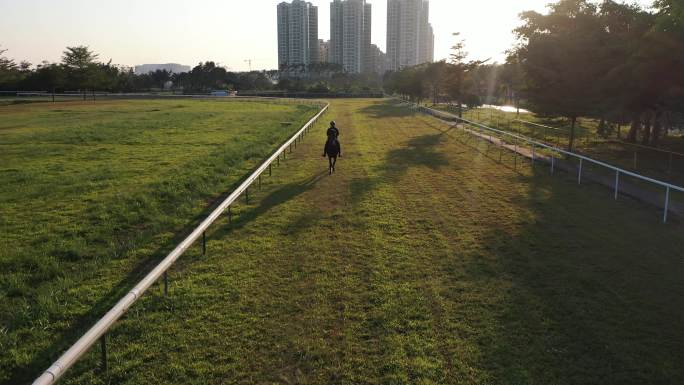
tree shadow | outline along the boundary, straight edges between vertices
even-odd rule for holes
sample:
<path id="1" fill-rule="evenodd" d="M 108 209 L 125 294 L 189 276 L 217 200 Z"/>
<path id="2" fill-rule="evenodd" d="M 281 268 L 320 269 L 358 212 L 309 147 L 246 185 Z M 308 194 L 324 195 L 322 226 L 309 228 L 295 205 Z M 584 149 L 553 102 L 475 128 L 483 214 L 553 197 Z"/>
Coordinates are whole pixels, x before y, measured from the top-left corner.
<path id="1" fill-rule="evenodd" d="M 550 176 L 548 167 L 535 166 L 529 176 L 530 162 L 518 160 L 516 171 L 496 183 L 510 184 L 513 192 L 523 182 L 528 190 L 520 196 L 500 197 L 525 215 L 508 219 L 504 210 L 494 221 L 481 223 L 485 230 L 478 237 L 482 248 L 458 270 L 446 260 L 443 267 L 448 280 L 457 281 L 467 277 L 478 287 L 494 287 L 499 280 L 504 283 L 491 313 L 492 325 L 478 330 L 477 338 L 483 369 L 490 374 L 492 383 L 523 384 L 563 383 L 572 384 L 603 383 L 607 384 L 684 383 L 684 370 L 678 363 L 684 361 L 684 330 L 678 326 L 684 318 L 684 288 L 681 284 L 681 251 L 684 247 L 681 223 L 674 220 L 670 228 L 662 228 L 659 222 L 662 212 L 621 196 L 619 204 L 613 203 L 611 191 L 588 180 L 578 187 L 576 173 L 570 173 L 563 181 L 558 175 Z M 464 139 L 463 143 L 486 155 L 481 141 Z M 441 126 L 434 128 L 451 137 Z M 475 322 L 482 322 L 478 315 Z"/>
<path id="2" fill-rule="evenodd" d="M 640 203 L 630 200 L 614 203 L 604 189 L 596 185 L 578 187 L 573 178 L 550 177 L 546 169 L 537 168 L 525 182 L 530 185 L 524 195 L 508 201 L 531 216 L 516 225 L 517 235 L 509 236 L 495 223 L 484 238 L 496 240 L 487 263 L 473 260 L 467 268 L 468 274 L 485 285 L 500 276 L 511 281 L 497 317 L 497 325 L 487 339 L 492 343 L 480 344 L 485 364 L 494 370 L 494 379 L 500 383 L 594 383 L 597 379 L 606 384 L 679 383 L 684 379 L 684 371 L 679 363 L 684 361 L 684 330 L 678 326 L 684 318 L 684 288 L 681 284 L 681 255 L 676 251 L 684 248 L 684 240 L 676 235 L 681 232 L 681 224 L 655 229 L 645 223 L 660 226 L 657 215 Z M 510 176 L 511 185 L 521 182 L 517 176 Z"/>
<path id="3" fill-rule="evenodd" d="M 405 117 L 414 116 L 416 112 L 400 104 L 394 100 L 385 100 L 380 103 L 374 103 L 360 110 L 360 112 L 376 119 L 381 118 Z"/>
<path id="4" fill-rule="evenodd" d="M 381 183 L 391 183 L 406 174 L 409 169 L 417 167 L 426 167 L 432 170 L 438 170 L 443 167 L 450 165 L 449 161 L 445 155 L 436 148 L 442 143 L 446 133 L 441 133 L 437 134 L 428 134 L 412 138 L 402 147 L 389 151 L 382 162 L 372 170 L 374 176 L 352 179 L 350 188 L 353 203 L 357 203 L 366 198 L 367 194 L 378 187 Z"/>

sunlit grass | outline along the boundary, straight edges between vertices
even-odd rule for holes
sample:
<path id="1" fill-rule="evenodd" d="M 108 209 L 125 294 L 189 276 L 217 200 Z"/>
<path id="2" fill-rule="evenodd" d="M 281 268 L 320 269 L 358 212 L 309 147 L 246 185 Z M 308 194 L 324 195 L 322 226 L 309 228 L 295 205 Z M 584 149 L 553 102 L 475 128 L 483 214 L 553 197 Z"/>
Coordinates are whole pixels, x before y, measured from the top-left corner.
<path id="1" fill-rule="evenodd" d="M 316 111 L 316 107 L 265 103 L 169 100 L 163 101 L 129 101 L 17 105 L 0 107 L 0 229 L 0 383 L 16 384 L 33 376 L 100 314 L 117 300 L 154 261 L 163 256 L 221 194 L 230 191 L 243 176 L 307 121 Z"/>
<path id="2" fill-rule="evenodd" d="M 458 130 L 384 101 L 334 101 L 329 117 L 338 122 L 345 151 L 334 177 L 326 176 L 326 160 L 320 157 L 326 128 L 322 123 L 258 191 L 251 194 L 250 205 L 238 204 L 232 224 L 225 216 L 209 234 L 207 257 L 196 248 L 172 270 L 170 296 L 163 297 L 160 286 L 150 292 L 115 328 L 109 339 L 110 369 L 106 375 L 96 370 L 100 353 L 96 349 L 65 379 L 64 384 L 512 384 L 595 384 L 680 383 L 684 378 L 680 363 L 684 360 L 681 304 L 684 293 L 681 283 L 682 224 L 677 221 L 663 227 L 657 210 L 626 198 L 614 203 L 609 190 L 589 184 L 578 187 L 575 181 L 520 162 L 515 172 L 511 153 L 504 153 L 500 164 L 498 153 L 466 137 Z"/>
<path id="3" fill-rule="evenodd" d="M 626 143 L 624 140 L 629 130 L 629 126 L 622 126 L 620 138 L 616 131 L 606 136 L 597 135 L 598 120 L 581 117 L 578 122 L 574 147 L 574 151 L 611 164 L 630 171 L 634 171 L 649 177 L 684 186 L 684 154 L 684 140 L 679 136 L 670 136 L 660 140 L 659 149 L 677 152 L 672 154 Z M 530 113 L 505 112 L 492 108 L 478 108 L 465 111 L 463 117 L 498 129 L 526 136 L 563 149 L 567 149 L 569 140 L 570 124 L 567 119 L 545 117 Z M 453 106 L 439 105 L 434 107 L 455 114 L 458 113 Z M 526 122 L 538 124 L 538 126 Z"/>

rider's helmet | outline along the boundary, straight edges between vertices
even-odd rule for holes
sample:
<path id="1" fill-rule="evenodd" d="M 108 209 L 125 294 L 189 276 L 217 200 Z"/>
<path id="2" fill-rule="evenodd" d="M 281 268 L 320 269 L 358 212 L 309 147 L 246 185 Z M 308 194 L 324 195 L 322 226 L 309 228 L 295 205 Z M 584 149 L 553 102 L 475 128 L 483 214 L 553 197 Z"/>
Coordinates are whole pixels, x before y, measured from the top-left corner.
<path id="1" fill-rule="evenodd" d="M 336 126 L 336 122 L 335 121 L 331 121 L 330 123 L 331 127 L 335 127 Z"/>

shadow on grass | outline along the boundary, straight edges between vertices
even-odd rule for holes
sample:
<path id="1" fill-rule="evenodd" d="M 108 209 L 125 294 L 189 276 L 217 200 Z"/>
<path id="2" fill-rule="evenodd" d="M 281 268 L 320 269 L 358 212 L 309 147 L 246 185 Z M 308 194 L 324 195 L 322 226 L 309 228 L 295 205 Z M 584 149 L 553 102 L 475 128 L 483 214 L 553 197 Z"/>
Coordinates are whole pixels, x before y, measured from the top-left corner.
<path id="1" fill-rule="evenodd" d="M 365 114 L 373 118 L 395 118 L 414 116 L 415 112 L 405 106 L 401 106 L 394 100 L 385 100 L 380 103 L 374 103 L 360 110 L 360 112 Z"/>
<path id="2" fill-rule="evenodd" d="M 530 162 L 518 160 L 517 165 L 500 163 L 516 172 L 497 182 L 510 185 L 512 195 L 506 199 L 521 215 L 508 218 L 502 215 L 488 223 L 478 223 L 486 230 L 480 238 L 483 254 L 469 260 L 465 266 L 465 277 L 475 282 L 477 287 L 496 287 L 502 298 L 495 301 L 496 305 L 474 318 L 482 325 L 481 316 L 492 320 L 491 325 L 477 330 L 482 369 L 489 373 L 491 382 L 505 384 L 661 384 L 684 383 L 684 332 L 679 326 L 684 318 L 681 251 L 684 247 L 681 222 L 675 221 L 666 227 L 660 224 L 661 211 L 622 196 L 619 203 L 614 203 L 610 190 L 589 181 L 578 187 L 576 174 L 557 173 L 551 177 L 547 166 L 530 167 Z M 485 150 L 482 141 L 457 134 L 456 138 L 498 162 L 500 151 Z M 444 269 L 454 270 L 449 261 L 445 261 Z M 450 280 L 464 279 L 455 274 Z M 487 221 L 483 215 L 477 221 Z"/>
<path id="3" fill-rule="evenodd" d="M 258 205 L 242 212 L 234 219 L 230 225 L 223 226 L 211 236 L 221 238 L 236 230 L 242 229 L 258 217 L 279 206 L 313 189 L 319 181 L 327 175 L 327 171 L 323 171 L 318 174 L 313 176 L 306 180 L 285 185 L 272 192 L 258 202 Z"/>
<path id="4" fill-rule="evenodd" d="M 602 187 L 595 185 L 577 186 L 573 177 L 549 176 L 546 169 L 536 168 L 524 183 L 516 176 L 510 176 L 510 184 L 528 183 L 528 190 L 514 201 L 521 212 L 528 212 L 532 216 L 516 224 L 516 237 L 504 237 L 495 224 L 485 239 L 494 239 L 502 246 L 494 249 L 485 281 L 499 275 L 511 281 L 497 317 L 498 324 L 482 345 L 483 361 L 493 368 L 495 383 L 556 383 L 579 384 L 602 383 L 609 384 L 684 383 L 684 370 L 678 363 L 684 362 L 684 330 L 678 326 L 683 318 L 684 288 L 680 283 L 682 270 L 679 250 L 684 247 L 680 223 L 663 228 L 649 207 L 630 200 L 615 203 Z M 467 269 L 474 272 L 482 271 L 481 261 L 474 261 Z"/>
<path id="5" fill-rule="evenodd" d="M 437 170 L 450 164 L 447 157 L 437 149 L 444 138 L 445 133 L 431 134 L 415 137 L 409 140 L 404 147 L 392 150 L 388 152 L 383 162 L 375 168 L 375 176 L 369 176 L 362 178 L 358 178 L 351 181 L 351 194 L 353 202 L 357 203 L 366 198 L 367 194 L 378 187 L 381 183 L 392 183 L 405 174 L 410 169 L 416 167 L 426 167 L 432 170 Z"/>

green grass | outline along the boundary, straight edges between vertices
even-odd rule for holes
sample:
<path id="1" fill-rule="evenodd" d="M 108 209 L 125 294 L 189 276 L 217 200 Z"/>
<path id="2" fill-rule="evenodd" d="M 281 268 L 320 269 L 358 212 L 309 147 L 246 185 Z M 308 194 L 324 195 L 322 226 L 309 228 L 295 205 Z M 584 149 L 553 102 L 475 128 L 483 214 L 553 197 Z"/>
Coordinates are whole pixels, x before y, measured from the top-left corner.
<path id="1" fill-rule="evenodd" d="M 326 128 L 322 122 L 258 190 L 250 194 L 250 205 L 238 204 L 232 224 L 225 216 L 209 231 L 207 256 L 202 256 L 198 245 L 187 253 L 170 272 L 170 296 L 164 297 L 160 286 L 151 289 L 114 328 L 108 340 L 110 360 L 107 374 L 98 371 L 99 349 L 94 349 L 62 380 L 64 384 L 563 384 L 672 384 L 684 382 L 684 332 L 680 325 L 684 317 L 681 255 L 684 225 L 676 218 L 668 225 L 660 225 L 660 211 L 623 197 L 615 203 L 609 190 L 591 184 L 578 187 L 573 178 L 550 177 L 547 171 L 525 165 L 512 170 L 513 156 L 505 152 L 500 165 L 497 151 L 480 144 L 465 146 L 463 134 L 431 118 L 379 100 L 335 100 L 326 119 L 338 121 L 344 152 L 335 175 L 328 178 L 321 152 Z M 94 310 L 65 295 L 62 299 L 89 312 Z"/>
<path id="2" fill-rule="evenodd" d="M 246 102 L 170 100 L 166 101 L 128 101 L 18 105 L 0 107 L 0 272 L 0 384 L 15 384 L 27 381 L 41 370 L 120 297 L 203 216 L 210 205 L 239 182 L 247 173 L 304 124 L 316 111 L 316 107 Z"/>
<path id="3" fill-rule="evenodd" d="M 591 157 L 640 174 L 684 187 L 684 156 L 674 155 L 671 161 L 669 154 L 639 146 L 635 146 L 624 142 L 629 127 L 625 126 L 621 127 L 621 136 L 623 140 L 617 139 L 617 133 L 613 133 L 610 137 L 602 137 L 597 134 L 598 121 L 590 118 L 579 118 L 577 126 L 575 151 Z M 570 124 L 567 119 L 543 117 L 532 113 L 524 113 L 506 112 L 491 108 L 479 108 L 464 112 L 464 118 L 480 122 L 489 126 L 537 139 L 564 149 L 568 147 Z M 680 136 L 671 136 L 661 140 L 658 148 L 684 154 L 684 139 Z M 516 119 L 557 128 L 559 130 L 547 129 L 515 121 Z M 437 105 L 438 109 L 457 114 L 455 108 L 444 105 Z"/>
<path id="4" fill-rule="evenodd" d="M 110 370 L 106 375 L 96 370 L 100 352 L 95 348 L 64 380 L 65 384 L 641 384 L 671 384 L 684 382 L 684 332 L 680 326 L 684 317 L 681 254 L 683 225 L 677 220 L 664 227 L 657 210 L 625 198 L 614 202 L 609 191 L 594 185 L 577 186 L 575 181 L 527 166 L 511 170 L 512 155 L 503 153 L 503 164 L 498 164 L 498 153 L 482 145 L 466 146 L 462 134 L 433 119 L 398 108 L 385 101 L 347 100 L 333 102 L 330 115 L 340 125 L 344 154 L 333 177 L 325 175 L 326 161 L 320 157 L 325 127 L 322 123 L 263 186 L 249 205 L 240 204 L 231 225 L 224 216 L 208 234 L 208 255 L 203 257 L 197 247 L 180 260 L 171 273 L 170 296 L 164 297 L 159 286 L 146 295 L 115 328 L 109 338 Z"/>

